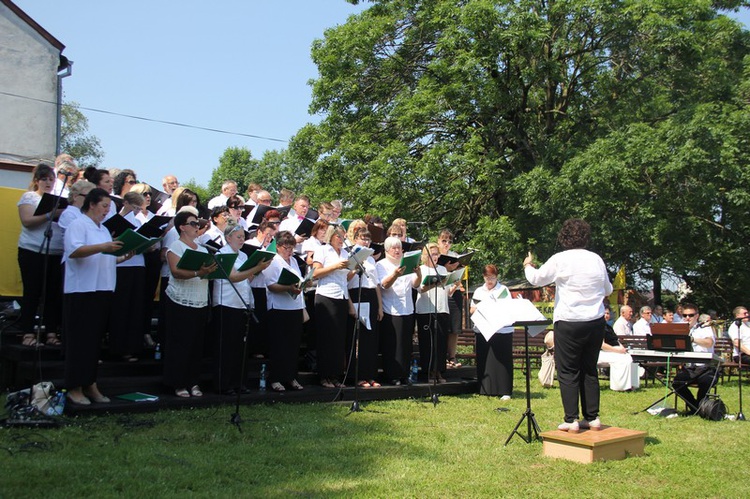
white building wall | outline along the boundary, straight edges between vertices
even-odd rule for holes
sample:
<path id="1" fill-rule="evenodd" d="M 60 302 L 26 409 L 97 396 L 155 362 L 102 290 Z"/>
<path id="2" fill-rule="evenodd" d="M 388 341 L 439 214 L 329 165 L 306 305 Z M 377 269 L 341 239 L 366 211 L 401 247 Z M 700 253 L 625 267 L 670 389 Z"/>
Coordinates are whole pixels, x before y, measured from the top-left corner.
<path id="1" fill-rule="evenodd" d="M 0 91 L 25 97 L 23 98 L 0 94 L 0 155 L 14 156 L 16 160 L 35 163 L 43 159 L 49 161 L 54 159 L 56 147 L 57 99 L 57 70 L 60 60 L 60 52 L 30 26 L 0 2 Z M 38 99 L 45 102 L 36 101 L 31 99 Z"/>

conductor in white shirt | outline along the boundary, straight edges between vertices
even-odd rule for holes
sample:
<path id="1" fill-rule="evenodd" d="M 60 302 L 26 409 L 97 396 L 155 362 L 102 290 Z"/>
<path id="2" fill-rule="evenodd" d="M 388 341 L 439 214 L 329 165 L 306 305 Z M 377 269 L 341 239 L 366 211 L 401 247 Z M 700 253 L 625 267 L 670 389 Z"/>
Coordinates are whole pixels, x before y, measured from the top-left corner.
<path id="1" fill-rule="evenodd" d="M 596 430 L 602 429 L 599 417 L 599 387 L 597 361 L 604 335 L 604 299 L 613 291 L 604 262 L 599 255 L 585 249 L 590 241 L 590 225 L 582 219 L 567 219 L 559 232 L 557 242 L 564 250 L 554 255 L 537 270 L 533 263 L 533 256 L 530 252 L 523 263 L 526 279 L 534 286 L 544 286 L 554 282 L 556 286 L 554 313 L 555 358 L 564 412 L 564 422 L 558 426 L 559 430 L 577 433 L 581 427 Z M 583 417 L 579 423 L 579 397 Z"/>

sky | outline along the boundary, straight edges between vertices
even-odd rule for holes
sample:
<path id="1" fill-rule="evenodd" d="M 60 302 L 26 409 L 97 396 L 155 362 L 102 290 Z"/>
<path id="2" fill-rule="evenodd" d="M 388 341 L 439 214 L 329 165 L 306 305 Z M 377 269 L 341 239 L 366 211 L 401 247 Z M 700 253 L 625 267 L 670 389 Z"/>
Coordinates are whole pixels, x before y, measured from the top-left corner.
<path id="1" fill-rule="evenodd" d="M 318 75 L 309 53 L 313 40 L 323 38 L 325 30 L 340 24 L 367 7 L 367 1 L 356 7 L 343 0 L 106 0 L 13 0 L 17 5 L 66 46 L 63 54 L 73 61 L 73 75 L 63 80 L 65 100 L 78 102 L 82 107 L 263 137 L 252 138 L 156 123 L 81 109 L 89 121 L 89 132 L 99 138 L 105 154 L 103 168 L 134 168 L 140 179 L 158 187 L 164 174 L 176 174 L 182 182 L 192 179 L 205 186 L 225 149 L 229 147 L 247 147 L 255 158 L 261 158 L 266 150 L 286 149 L 288 140 L 306 123 L 320 120 L 307 112 L 312 97 L 308 81 Z M 746 9 L 734 16 L 750 26 L 750 13 Z"/>
<path id="2" fill-rule="evenodd" d="M 288 140 L 307 123 L 320 120 L 308 113 L 312 93 L 308 81 L 318 75 L 309 53 L 314 39 L 322 39 L 326 29 L 341 24 L 367 6 L 353 6 L 344 0 L 147 0 L 112 1 L 92 0 L 13 0 L 15 4 L 67 47 L 62 53 L 74 62 L 71 76 L 63 79 L 64 101 L 75 101 L 83 107 L 264 137 L 251 138 L 163 124 L 83 110 L 89 121 L 89 133 L 99 138 L 105 154 L 102 168 L 134 168 L 140 180 L 160 187 L 163 175 L 175 173 L 182 182 L 192 179 L 205 186 L 227 147 L 245 147 L 258 159 L 267 150 L 286 149 Z"/>

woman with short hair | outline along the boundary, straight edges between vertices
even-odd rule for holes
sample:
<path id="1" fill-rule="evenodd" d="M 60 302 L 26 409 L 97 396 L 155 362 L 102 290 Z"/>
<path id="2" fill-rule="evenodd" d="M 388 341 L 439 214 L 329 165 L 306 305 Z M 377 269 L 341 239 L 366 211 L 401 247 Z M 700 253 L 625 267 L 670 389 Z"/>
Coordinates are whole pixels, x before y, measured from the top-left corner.
<path id="1" fill-rule="evenodd" d="M 554 314 L 555 358 L 562 401 L 565 414 L 564 422 L 558 426 L 559 430 L 576 433 L 581 426 L 595 430 L 601 429 L 599 414 L 599 402 L 600 398 L 597 361 L 604 335 L 604 299 L 613 292 L 604 262 L 600 256 L 586 249 L 589 243 L 591 230 L 588 223 L 580 219 L 567 219 L 558 234 L 557 242 L 563 250 L 549 258 L 539 269 L 535 268 L 533 256 L 530 252 L 522 262 L 526 278 L 533 286 L 544 286 L 554 282 L 556 287 Z M 579 399 L 583 418 L 579 424 Z"/>
<path id="2" fill-rule="evenodd" d="M 207 253 L 206 249 L 196 243 L 200 233 L 200 223 L 195 215 L 189 211 L 182 211 L 175 216 L 174 226 L 180 238 L 171 243 L 167 251 L 167 260 L 171 274 L 166 292 L 166 338 L 164 362 L 164 382 L 175 390 L 175 395 L 184 398 L 192 396 L 200 398 L 203 394 L 199 385 L 201 363 L 203 351 L 203 341 L 208 318 L 208 280 L 203 278 L 218 268 L 216 263 L 205 264 L 197 271 L 178 268 L 178 263 L 188 249 L 202 253 Z"/>
<path id="3" fill-rule="evenodd" d="M 303 280 L 298 265 L 293 255 L 296 242 L 294 235 L 288 231 L 282 231 L 277 234 L 276 241 L 277 254 L 264 272 L 267 288 L 267 318 L 269 323 L 273 325 L 270 335 L 270 352 L 272 367 L 269 376 L 271 390 L 282 392 L 288 387 L 295 390 L 304 389 L 297 380 L 297 369 L 304 316 L 303 312 L 305 305 L 300 284 L 280 284 L 279 280 L 284 270 Z"/>
<path id="4" fill-rule="evenodd" d="M 379 261 L 376 266 L 383 304 L 383 318 L 381 322 L 381 350 L 383 358 L 384 376 L 394 385 L 401 385 L 405 380 L 408 374 L 412 348 L 412 336 L 414 329 L 414 304 L 412 298 L 412 289 L 419 287 L 422 278 L 421 269 L 417 266 L 414 273 L 404 275 L 405 268 L 399 264 L 403 255 L 401 241 L 398 237 L 391 236 L 384 241 L 385 257 Z"/>
<path id="5" fill-rule="evenodd" d="M 132 252 L 118 258 L 110 254 L 122 248 L 122 242 L 112 240 L 110 233 L 103 223 L 110 210 L 111 200 L 109 195 L 104 189 L 96 188 L 89 192 L 81 208 L 83 215 L 72 222 L 65 233 L 65 325 L 65 385 L 68 391 L 67 400 L 80 405 L 88 405 L 92 402 L 107 403 L 111 401 L 99 391 L 96 381 L 101 340 L 107 329 L 114 304 L 114 292 L 116 281 L 116 264 L 132 258 Z"/>

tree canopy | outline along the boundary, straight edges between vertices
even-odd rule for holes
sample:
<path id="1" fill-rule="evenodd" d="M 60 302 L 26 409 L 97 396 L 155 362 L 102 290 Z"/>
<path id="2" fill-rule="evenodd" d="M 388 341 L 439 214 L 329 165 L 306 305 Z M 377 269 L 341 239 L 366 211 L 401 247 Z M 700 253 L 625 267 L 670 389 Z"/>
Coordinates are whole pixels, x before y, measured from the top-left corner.
<path id="1" fill-rule="evenodd" d="M 658 279 L 664 271 L 688 282 L 705 304 L 725 308 L 750 297 L 740 283 L 749 277 L 742 263 L 750 257 L 745 218 L 750 200 L 744 183 L 748 175 L 747 99 L 750 40 L 740 25 L 720 10 L 741 7 L 745 2 L 692 0 L 372 0 L 368 9 L 329 31 L 313 45 L 312 56 L 318 68 L 310 111 L 324 116 L 320 124 L 304 127 L 290 144 L 289 155 L 298 159 L 308 194 L 324 199 L 343 198 L 355 215 L 371 212 L 388 219 L 398 216 L 427 221 L 434 231 L 448 226 L 468 245 L 482 250 L 480 259 L 500 265 L 506 278 L 519 276 L 524 250 L 533 249 L 543 261 L 555 251 L 555 235 L 565 217 L 585 217 L 594 228 L 594 247 L 614 270 L 625 263 L 631 278 Z"/>
<path id="2" fill-rule="evenodd" d="M 81 168 L 92 166 L 99 166 L 104 158 L 104 152 L 101 146 L 100 141 L 96 136 L 89 134 L 88 127 L 88 120 L 84 114 L 80 111 L 78 103 L 72 101 L 64 103 L 61 107 L 61 127 L 60 148 L 61 152 L 67 153 L 74 157 Z"/>

